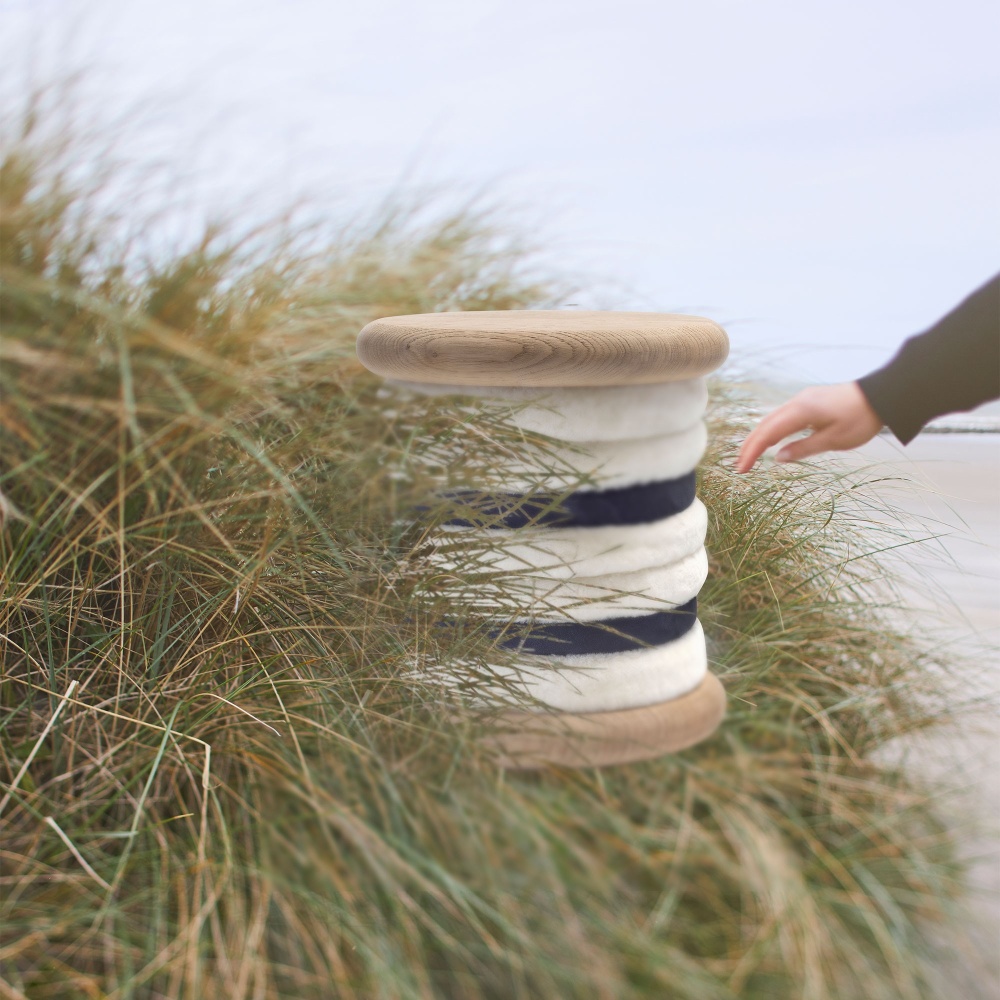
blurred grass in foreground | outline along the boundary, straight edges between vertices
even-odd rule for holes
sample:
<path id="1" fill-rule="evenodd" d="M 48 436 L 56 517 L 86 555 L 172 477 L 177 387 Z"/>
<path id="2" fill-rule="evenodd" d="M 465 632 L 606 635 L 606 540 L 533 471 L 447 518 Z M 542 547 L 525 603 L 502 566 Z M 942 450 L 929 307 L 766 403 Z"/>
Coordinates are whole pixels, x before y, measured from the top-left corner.
<path id="1" fill-rule="evenodd" d="M 519 248 L 472 211 L 421 224 L 401 212 L 348 231 L 325 250 L 308 250 L 292 236 L 242 242 L 211 231 L 194 250 L 141 266 L 70 183 L 73 148 L 53 152 L 28 128 L 5 147 L 0 210 L 2 361 L 0 720 L 3 996 L 40 998 L 691 998 L 929 998 L 924 925 L 942 921 L 959 886 L 948 833 L 929 794 L 870 759 L 882 742 L 932 721 L 934 686 L 926 657 L 879 612 L 894 597 L 877 552 L 903 541 L 865 518 L 859 483 L 819 469 L 736 476 L 729 471 L 742 408 L 717 392 L 713 443 L 699 490 L 709 509 L 712 573 L 700 602 L 712 659 L 729 690 L 730 717 L 712 741 L 672 758 L 600 772 L 500 773 L 475 742 L 476 721 L 448 722 L 441 692 L 400 677 L 413 660 L 469 662 L 468 687 L 483 682 L 491 653 L 482 632 L 436 630 L 435 580 L 422 557 L 424 532 L 404 515 L 427 492 L 435 454 L 488 469 L 521 435 L 504 423 L 483 423 L 475 455 L 448 449 L 469 418 L 461 407 L 410 399 L 386 415 L 377 381 L 353 359 L 356 332 L 374 316 L 451 309 L 546 307 L 561 301 L 555 284 L 533 278 Z"/>

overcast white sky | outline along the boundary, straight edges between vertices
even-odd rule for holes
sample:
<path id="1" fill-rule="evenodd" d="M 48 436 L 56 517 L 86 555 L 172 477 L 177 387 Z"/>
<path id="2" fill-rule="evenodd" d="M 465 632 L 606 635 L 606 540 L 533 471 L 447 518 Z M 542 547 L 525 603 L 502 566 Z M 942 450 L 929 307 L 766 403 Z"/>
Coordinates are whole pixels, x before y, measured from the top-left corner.
<path id="1" fill-rule="evenodd" d="M 738 359 L 752 359 L 766 373 L 825 382 L 855 377 L 883 362 L 904 337 L 927 326 L 1000 268 L 1000 5 L 994 0 L 843 0 L 836 4 L 791 0 L 617 0 L 88 0 L 0 0 L 4 26 L 0 55 L 43 76 L 53 65 L 91 64 L 88 95 L 107 108 L 154 104 L 159 110 L 130 134 L 129 152 L 201 174 L 200 196 L 208 207 L 252 194 L 263 215 L 306 190 L 342 205 L 369 200 L 399 184 L 448 183 L 467 191 L 481 187 L 530 211 L 511 214 L 521 224 L 537 224 L 555 263 L 612 279 L 615 298 L 602 286 L 600 306 L 697 312 L 724 322 Z"/>

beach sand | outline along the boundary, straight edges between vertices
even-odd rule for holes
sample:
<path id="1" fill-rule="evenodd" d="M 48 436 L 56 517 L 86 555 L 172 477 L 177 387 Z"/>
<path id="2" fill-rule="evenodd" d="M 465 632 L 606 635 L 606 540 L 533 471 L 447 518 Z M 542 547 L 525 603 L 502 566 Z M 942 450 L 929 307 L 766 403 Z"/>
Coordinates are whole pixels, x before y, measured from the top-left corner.
<path id="1" fill-rule="evenodd" d="M 884 750 L 884 759 L 901 760 L 916 774 L 930 779 L 943 788 L 942 807 L 962 829 L 961 850 L 968 862 L 972 894 L 962 919 L 970 943 L 965 955 L 941 955 L 942 997 L 984 1000 L 1000 997 L 1000 651 L 1000 434 L 925 434 L 903 448 L 893 437 L 881 436 L 847 458 L 865 467 L 867 474 L 887 477 L 871 489 L 901 511 L 899 525 L 913 538 L 927 539 L 905 549 L 905 558 L 911 566 L 904 583 L 902 619 L 929 633 L 923 641 L 936 643 L 939 657 L 958 666 L 950 681 L 949 706 L 955 714 L 955 723 L 918 736 L 898 740 Z"/>

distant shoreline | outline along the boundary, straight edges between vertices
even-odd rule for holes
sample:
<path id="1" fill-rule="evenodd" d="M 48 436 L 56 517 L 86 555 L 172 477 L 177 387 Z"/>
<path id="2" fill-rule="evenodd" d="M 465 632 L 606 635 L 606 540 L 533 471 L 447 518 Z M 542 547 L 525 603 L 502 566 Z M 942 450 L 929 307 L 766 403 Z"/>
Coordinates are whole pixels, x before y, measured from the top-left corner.
<path id="1" fill-rule="evenodd" d="M 978 422 L 932 422 L 921 429 L 919 434 L 970 435 L 980 436 L 989 435 L 1000 435 L 1000 425 L 993 420 Z M 752 420 L 760 420 L 770 411 L 766 408 L 760 407 L 751 407 L 747 409 Z M 879 432 L 879 436 L 892 436 L 893 432 L 887 427 L 883 427 Z"/>
<path id="2" fill-rule="evenodd" d="M 938 426 L 930 425 L 923 428 L 919 433 L 924 434 L 953 434 L 976 435 L 1000 435 L 1000 427 L 994 426 L 985 427 L 981 426 Z M 892 431 L 884 427 L 879 433 L 883 435 L 891 435 Z"/>

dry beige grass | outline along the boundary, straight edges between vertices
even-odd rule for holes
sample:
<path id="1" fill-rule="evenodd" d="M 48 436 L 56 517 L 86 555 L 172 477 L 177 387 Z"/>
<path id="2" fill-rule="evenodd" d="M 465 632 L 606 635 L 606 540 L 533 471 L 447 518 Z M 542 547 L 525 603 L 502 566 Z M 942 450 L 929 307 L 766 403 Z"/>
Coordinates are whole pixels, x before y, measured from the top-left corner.
<path id="1" fill-rule="evenodd" d="M 410 655 L 485 663 L 490 644 L 480 628 L 440 630 L 434 620 L 462 609 L 431 602 L 420 531 L 402 515 L 428 491 L 429 458 L 462 431 L 463 412 L 412 401 L 387 417 L 374 380 L 353 358 L 354 335 L 373 316 L 445 309 L 543 307 L 559 300 L 551 284 L 532 278 L 519 249 L 468 212 L 419 226 L 402 215 L 354 230 L 324 251 L 305 253 L 293 238 L 247 244 L 211 232 L 194 250 L 144 268 L 119 251 L 30 131 L 8 145 L 2 179 L 2 358 L 0 704 L 2 994 L 9 997 L 68 998 L 608 998 L 870 1000 L 926 997 L 924 920 L 942 921 L 957 884 L 947 831 L 928 793 L 870 760 L 882 740 L 928 721 L 918 694 L 931 683 L 915 644 L 886 625 L 878 605 L 893 598 L 877 553 L 897 541 L 866 521 L 851 482 L 820 471 L 740 480 L 727 465 L 741 408 L 718 401 L 715 451 L 704 467 L 701 492 L 711 511 L 712 574 L 701 604 L 714 667 L 730 690 L 730 718 L 714 740 L 678 756 L 609 771 L 502 774 L 473 739 L 478 723 L 448 724 L 439 696 L 400 677 Z M 486 466 L 515 431 L 491 423 L 470 463 Z"/>

